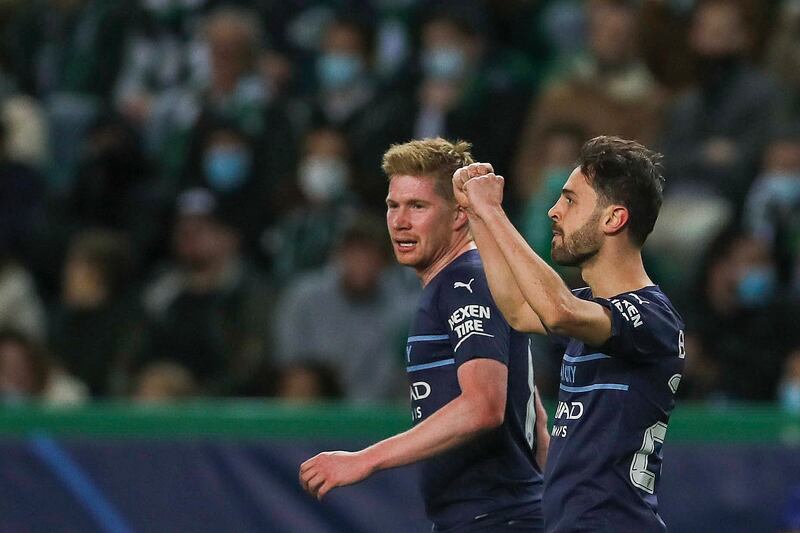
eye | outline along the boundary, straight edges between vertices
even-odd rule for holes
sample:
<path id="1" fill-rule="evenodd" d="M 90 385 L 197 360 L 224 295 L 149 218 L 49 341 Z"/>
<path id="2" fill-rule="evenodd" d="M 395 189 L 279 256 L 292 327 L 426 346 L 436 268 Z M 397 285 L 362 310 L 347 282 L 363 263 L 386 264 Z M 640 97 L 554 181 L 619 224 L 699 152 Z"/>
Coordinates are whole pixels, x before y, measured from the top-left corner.
<path id="1" fill-rule="evenodd" d="M 573 199 L 569 197 L 565 197 L 565 200 L 568 205 L 572 205 L 574 202 L 574 200 Z"/>

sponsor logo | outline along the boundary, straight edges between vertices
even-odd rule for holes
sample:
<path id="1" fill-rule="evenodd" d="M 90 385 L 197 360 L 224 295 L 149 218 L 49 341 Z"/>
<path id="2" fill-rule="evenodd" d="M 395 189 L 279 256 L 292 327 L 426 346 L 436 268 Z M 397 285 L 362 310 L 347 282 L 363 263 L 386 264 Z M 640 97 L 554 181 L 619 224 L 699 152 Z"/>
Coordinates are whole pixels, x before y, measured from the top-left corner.
<path id="1" fill-rule="evenodd" d="M 627 322 L 632 323 L 633 327 L 636 328 L 644 324 L 640 313 L 637 307 L 627 300 L 613 299 L 610 301 L 620 312 Z M 641 300 L 637 297 L 642 303 L 647 303 Z"/>
<path id="2" fill-rule="evenodd" d="M 473 291 L 471 285 L 474 280 L 474 278 L 472 278 L 466 283 L 458 281 L 454 283 L 453 288 L 466 288 L 472 295 Z"/>
<path id="3" fill-rule="evenodd" d="M 410 385 L 410 396 L 412 401 L 422 400 L 430 396 L 431 391 L 431 387 L 428 383 L 420 381 L 421 382 L 415 382 Z"/>
<path id="4" fill-rule="evenodd" d="M 491 311 L 489 307 L 475 304 L 464 306 L 454 311 L 448 319 L 448 324 L 459 340 L 453 351 L 457 351 L 463 341 L 474 335 L 493 337 L 495 336 L 485 332 L 484 325 L 484 320 L 491 320 Z"/>
<path id="5" fill-rule="evenodd" d="M 559 419 L 565 418 L 568 420 L 576 420 L 581 418 L 584 412 L 584 407 L 582 402 L 567 402 L 559 401 L 554 418 Z"/>

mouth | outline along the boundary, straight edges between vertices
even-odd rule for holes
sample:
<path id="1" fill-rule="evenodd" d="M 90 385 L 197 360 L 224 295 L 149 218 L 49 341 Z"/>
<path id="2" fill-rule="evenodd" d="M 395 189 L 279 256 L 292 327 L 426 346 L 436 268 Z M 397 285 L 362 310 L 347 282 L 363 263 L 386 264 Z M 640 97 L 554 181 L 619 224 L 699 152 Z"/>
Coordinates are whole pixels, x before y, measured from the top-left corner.
<path id="1" fill-rule="evenodd" d="M 414 250 L 419 242 L 411 239 L 394 239 L 395 248 L 402 253 Z"/>

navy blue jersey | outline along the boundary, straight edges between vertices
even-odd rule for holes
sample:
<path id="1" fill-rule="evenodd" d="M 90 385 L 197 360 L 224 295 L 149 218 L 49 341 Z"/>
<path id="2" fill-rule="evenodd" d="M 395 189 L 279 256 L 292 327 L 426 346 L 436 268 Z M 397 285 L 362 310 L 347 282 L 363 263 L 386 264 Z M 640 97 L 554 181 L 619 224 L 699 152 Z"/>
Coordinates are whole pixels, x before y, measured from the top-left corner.
<path id="1" fill-rule="evenodd" d="M 544 514 L 547 532 L 658 532 L 667 530 L 658 513 L 656 496 L 662 461 L 661 451 L 674 398 L 684 366 L 684 323 L 666 296 L 657 286 L 650 286 L 608 299 L 594 298 L 588 288 L 575 291 L 576 296 L 596 302 L 610 310 L 612 318 L 612 335 L 603 346 L 591 347 L 578 340 L 551 336 L 564 347 L 558 407 L 554 416 L 545 480 Z"/>
<path id="2" fill-rule="evenodd" d="M 475 358 L 487 358 L 499 361 L 508 367 L 507 399 L 504 423 L 499 427 L 421 463 L 421 486 L 427 513 L 437 529 L 465 531 L 505 517 L 541 516 L 542 474 L 535 460 L 535 417 L 532 361 L 527 336 L 510 328 L 493 301 L 477 250 L 471 250 L 458 257 L 440 272 L 425 288 L 411 328 L 406 351 L 413 421 L 417 424 L 461 394 L 457 376 L 459 366 Z"/>

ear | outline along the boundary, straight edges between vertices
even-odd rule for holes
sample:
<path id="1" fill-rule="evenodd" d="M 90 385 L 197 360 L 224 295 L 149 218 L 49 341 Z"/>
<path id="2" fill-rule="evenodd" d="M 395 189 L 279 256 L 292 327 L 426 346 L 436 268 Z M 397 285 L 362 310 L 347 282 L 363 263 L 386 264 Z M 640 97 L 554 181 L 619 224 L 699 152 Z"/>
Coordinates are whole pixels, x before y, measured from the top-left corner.
<path id="1" fill-rule="evenodd" d="M 629 220 L 629 212 L 627 208 L 621 205 L 611 205 L 606 208 L 606 211 L 603 221 L 603 232 L 609 235 L 615 235 L 622 231 L 626 226 Z"/>
<path id="2" fill-rule="evenodd" d="M 453 227 L 454 231 L 459 231 L 463 228 L 468 224 L 468 216 L 465 209 L 461 206 L 457 206 L 454 216 L 453 221 Z"/>

